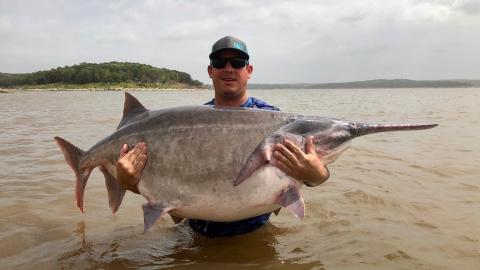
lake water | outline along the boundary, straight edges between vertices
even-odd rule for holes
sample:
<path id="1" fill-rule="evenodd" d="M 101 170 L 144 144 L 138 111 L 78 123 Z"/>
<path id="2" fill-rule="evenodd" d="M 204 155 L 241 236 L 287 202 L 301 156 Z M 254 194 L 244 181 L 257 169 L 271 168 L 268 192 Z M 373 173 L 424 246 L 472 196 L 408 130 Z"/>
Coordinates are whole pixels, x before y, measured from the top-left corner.
<path id="1" fill-rule="evenodd" d="M 284 111 L 313 115 L 320 115 L 373 123 L 439 123 L 440 127 L 422 131 L 375 134 L 355 139 L 350 148 L 334 163 L 330 165 L 331 177 L 327 182 L 314 188 L 304 188 L 302 192 L 306 202 L 306 217 L 299 221 L 285 210 L 272 217 L 270 224 L 251 233 L 234 237 L 210 239 L 194 234 L 185 224 L 175 225 L 168 217 L 161 221 L 148 232 L 143 234 L 142 196 L 128 192 L 119 211 L 113 216 L 109 210 L 103 177 L 97 169 L 93 172 L 85 191 L 85 214 L 80 214 L 74 203 L 74 176 L 53 140 L 53 136 L 61 136 L 83 149 L 87 149 L 114 130 L 121 116 L 124 96 L 122 92 L 17 92 L 0 95 L 0 269 L 122 269 L 132 268 L 151 269 L 171 268 L 206 269 L 427 269 L 480 269 L 480 89 L 461 89 L 378 89 L 356 90 L 251 90 L 250 94 L 276 105 Z M 212 98 L 211 90 L 193 91 L 137 91 L 132 93 L 148 108 L 156 109 L 175 106 L 201 104 Z"/>

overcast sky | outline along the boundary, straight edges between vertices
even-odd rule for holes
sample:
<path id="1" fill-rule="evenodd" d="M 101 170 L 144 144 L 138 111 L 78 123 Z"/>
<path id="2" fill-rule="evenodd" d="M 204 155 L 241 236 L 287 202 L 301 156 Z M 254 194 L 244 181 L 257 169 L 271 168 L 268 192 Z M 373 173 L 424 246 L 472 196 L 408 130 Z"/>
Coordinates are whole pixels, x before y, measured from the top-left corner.
<path id="1" fill-rule="evenodd" d="M 146 0 L 124 1 L 0 0 L 0 72 L 19 73 L 30 72 L 86 62 L 126 61 L 144 63 L 159 67 L 181 70 L 191 74 L 194 79 L 209 83 L 207 72 L 208 57 L 212 44 L 218 39 L 226 35 L 232 35 L 246 41 L 254 71 L 251 83 L 339 82 L 382 78 L 435 79 L 468 78 L 480 80 L 480 0 L 340 0 L 296 1 L 225 0 L 221 1 L 181 0 L 150 1 Z"/>

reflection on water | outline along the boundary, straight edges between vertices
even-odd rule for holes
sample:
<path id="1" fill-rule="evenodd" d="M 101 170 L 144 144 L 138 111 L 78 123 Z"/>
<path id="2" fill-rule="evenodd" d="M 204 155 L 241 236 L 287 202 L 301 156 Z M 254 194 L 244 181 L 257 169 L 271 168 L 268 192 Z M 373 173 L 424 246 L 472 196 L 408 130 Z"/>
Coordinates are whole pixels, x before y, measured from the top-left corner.
<path id="1" fill-rule="evenodd" d="M 203 267 L 229 267 L 236 266 L 258 268 L 267 265 L 277 268 L 283 266 L 292 269 L 304 269 L 322 265 L 320 261 L 310 262 L 303 262 L 299 259 L 285 260 L 279 257 L 276 248 L 278 244 L 276 237 L 288 234 L 288 230 L 284 230 L 272 224 L 267 225 L 252 233 L 228 238 L 209 238 L 196 234 L 184 223 L 175 227 L 154 230 L 140 235 L 131 228 L 124 228 L 104 237 L 90 239 L 87 235 L 87 227 L 84 221 L 78 223 L 74 233 L 77 239 L 77 245 L 72 245 L 76 248 L 63 253 L 58 260 L 58 265 L 66 269 L 84 268 L 95 269 L 120 269 L 170 267 L 187 267 L 199 264 Z M 301 248 L 296 248 L 295 252 L 301 253 Z"/>
<path id="2" fill-rule="evenodd" d="M 439 127 L 426 131 L 377 134 L 356 139 L 340 159 L 330 166 L 331 178 L 319 187 L 302 189 L 306 204 L 306 218 L 300 221 L 285 211 L 271 218 L 270 224 L 251 233 L 235 237 L 210 239 L 193 233 L 186 224 L 174 225 L 170 219 L 163 220 L 143 235 L 142 198 L 132 193 L 127 193 L 120 209 L 115 215 L 110 214 L 103 177 L 97 169 L 93 171 L 85 192 L 85 214 L 80 214 L 75 206 L 73 176 L 53 140 L 53 136 L 62 136 L 85 150 L 114 130 L 122 114 L 123 94 L 119 92 L 19 92 L 0 95 L 0 155 L 2 159 L 0 166 L 0 269 L 151 269 L 174 268 L 203 269 L 207 268 L 342 269 L 477 269 L 480 264 L 480 185 L 480 145 L 477 138 L 480 133 L 480 89 L 369 89 L 363 90 L 304 90 L 252 91 L 253 95 L 266 100 L 286 111 L 312 115 L 320 115 L 374 123 L 440 123 Z M 175 106 L 200 104 L 211 99 L 211 90 L 193 91 L 134 92 L 146 107 L 156 109 Z"/>

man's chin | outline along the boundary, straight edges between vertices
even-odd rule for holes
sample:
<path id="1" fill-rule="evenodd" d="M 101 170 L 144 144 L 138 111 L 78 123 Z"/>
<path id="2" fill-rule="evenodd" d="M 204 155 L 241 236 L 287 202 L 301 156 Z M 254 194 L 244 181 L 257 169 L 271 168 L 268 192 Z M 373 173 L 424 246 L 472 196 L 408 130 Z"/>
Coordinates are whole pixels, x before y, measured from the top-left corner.
<path id="1" fill-rule="evenodd" d="M 239 91 L 238 87 L 236 85 L 230 84 L 224 84 L 222 88 L 220 88 L 224 91 L 222 92 L 229 93 L 235 93 Z"/>
<path id="2" fill-rule="evenodd" d="M 221 91 L 221 95 L 226 98 L 233 99 L 235 99 L 242 95 L 242 91 L 239 89 L 235 89 L 223 88 Z"/>
<path id="3" fill-rule="evenodd" d="M 221 84 L 223 84 L 223 88 L 236 88 L 237 84 L 235 81 L 225 81 Z"/>

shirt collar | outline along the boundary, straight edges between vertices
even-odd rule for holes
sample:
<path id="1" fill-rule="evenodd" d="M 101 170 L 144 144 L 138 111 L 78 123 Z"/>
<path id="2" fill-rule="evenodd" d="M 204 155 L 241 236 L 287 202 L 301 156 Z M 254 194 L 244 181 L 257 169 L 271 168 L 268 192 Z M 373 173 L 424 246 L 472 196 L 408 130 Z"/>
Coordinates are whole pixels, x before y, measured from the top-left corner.
<path id="1" fill-rule="evenodd" d="M 247 101 L 240 106 L 241 107 L 250 107 L 250 108 L 254 107 L 254 102 L 252 97 L 248 97 Z M 204 104 L 205 105 L 215 105 L 215 98 L 212 99 L 212 100 Z"/>
<path id="2" fill-rule="evenodd" d="M 240 106 L 241 107 L 251 107 L 249 108 L 253 107 L 253 98 L 249 97 L 248 97 L 247 101 Z"/>

